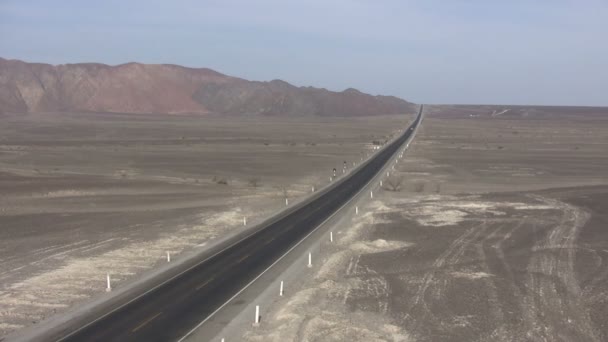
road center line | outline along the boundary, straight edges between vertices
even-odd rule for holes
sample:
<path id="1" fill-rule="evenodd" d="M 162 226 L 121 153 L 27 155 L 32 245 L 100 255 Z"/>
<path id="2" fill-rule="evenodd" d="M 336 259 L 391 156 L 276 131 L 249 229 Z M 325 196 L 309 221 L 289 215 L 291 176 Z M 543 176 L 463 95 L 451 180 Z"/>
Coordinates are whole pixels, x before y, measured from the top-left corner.
<path id="1" fill-rule="evenodd" d="M 209 283 L 215 279 L 215 276 L 213 276 L 197 287 L 196 286 L 196 290 L 200 290 L 201 288 L 205 286 Z"/>
<path id="2" fill-rule="evenodd" d="M 149 318 L 136 327 L 130 332 L 134 333 L 135 332 L 153 320 L 162 314 L 162 312 L 160 312 L 155 315 Z"/>
<path id="3" fill-rule="evenodd" d="M 240 263 L 246 259 L 251 255 L 249 254 L 246 255 L 237 260 L 237 263 Z"/>

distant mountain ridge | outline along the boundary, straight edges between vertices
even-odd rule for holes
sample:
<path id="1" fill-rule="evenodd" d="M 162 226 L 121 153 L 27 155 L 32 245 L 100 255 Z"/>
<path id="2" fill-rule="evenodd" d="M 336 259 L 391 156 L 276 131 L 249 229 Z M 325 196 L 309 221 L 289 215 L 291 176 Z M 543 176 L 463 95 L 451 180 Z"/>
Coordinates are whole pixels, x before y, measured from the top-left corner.
<path id="1" fill-rule="evenodd" d="M 87 63 L 54 65 L 19 61 L 0 58 L 0 113 L 59 112 L 167 113 L 172 114 L 184 113 L 236 115 L 317 116 L 358 116 L 408 113 L 416 110 L 414 104 L 393 96 L 372 96 L 350 88 L 342 92 L 334 92 L 314 87 L 297 87 L 280 80 L 265 82 L 250 81 L 225 75 L 207 68 L 190 68 L 168 64 L 151 64 L 129 63 L 113 66 L 95 63 Z"/>

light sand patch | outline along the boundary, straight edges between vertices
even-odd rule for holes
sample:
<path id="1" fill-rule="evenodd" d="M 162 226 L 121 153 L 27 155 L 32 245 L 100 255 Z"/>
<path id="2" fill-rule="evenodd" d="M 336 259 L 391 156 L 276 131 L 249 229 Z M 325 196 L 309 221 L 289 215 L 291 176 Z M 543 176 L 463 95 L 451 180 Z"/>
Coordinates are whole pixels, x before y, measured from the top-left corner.
<path id="1" fill-rule="evenodd" d="M 490 277 L 493 275 L 483 272 L 461 272 L 455 271 L 457 272 L 452 272 L 451 275 L 457 278 L 464 278 L 474 280 L 486 278 Z"/>
<path id="2" fill-rule="evenodd" d="M 394 211 L 395 209 L 386 205 L 385 201 L 376 200 L 372 202 L 367 206 L 371 211 L 378 213 L 379 212 L 387 212 Z"/>
<path id="3" fill-rule="evenodd" d="M 514 203 L 513 208 L 517 210 L 549 210 L 558 209 L 560 208 L 554 206 L 542 204 L 532 204 L 518 203 Z"/>
<path id="4" fill-rule="evenodd" d="M 337 242 L 339 245 L 344 246 L 350 245 L 352 243 L 357 240 L 362 230 L 366 228 L 370 224 L 374 223 L 374 217 L 373 212 L 366 212 L 357 217 L 356 221 L 346 232 Z"/>
<path id="5" fill-rule="evenodd" d="M 338 240 L 338 244 L 344 246 L 349 245 L 358 240 L 363 230 L 371 225 L 381 223 L 389 223 L 390 221 L 381 218 L 381 215 L 376 215 L 382 213 L 388 213 L 397 211 L 398 209 L 386 205 L 384 201 L 376 200 L 370 203 L 369 205 L 364 208 L 359 208 L 359 214 L 353 218 L 354 224 L 347 229 L 346 233 Z M 409 203 L 413 201 L 406 201 Z"/>
<path id="6" fill-rule="evenodd" d="M 326 292 L 334 289 L 337 284 L 326 281 L 316 288 L 308 288 L 295 293 L 292 299 L 272 317 L 269 320 L 270 324 L 264 329 L 249 330 L 243 338 L 247 341 L 348 341 L 398 341 L 402 342 L 411 341 L 409 334 L 398 326 L 388 323 L 386 318 L 379 314 L 368 312 L 343 312 L 340 306 L 335 306 L 326 301 L 321 303 L 318 298 L 327 296 Z"/>
<path id="7" fill-rule="evenodd" d="M 0 323 L 0 330 L 10 331 L 13 330 L 19 329 L 25 326 L 17 324 Z"/>
<path id="8" fill-rule="evenodd" d="M 343 265 L 345 265 L 351 257 L 351 252 L 347 250 L 343 250 L 333 254 L 324 262 L 315 276 L 316 279 L 323 279 L 334 278 L 338 275 L 338 271 L 343 268 Z"/>
<path id="9" fill-rule="evenodd" d="M 384 324 L 379 329 L 373 326 L 369 323 L 365 324 L 351 324 L 351 320 L 344 317 L 334 316 L 327 317 L 325 315 L 315 317 L 308 321 L 303 330 L 300 341 L 333 341 L 337 342 L 346 341 L 410 341 L 409 335 L 406 334 L 394 325 Z"/>
<path id="10" fill-rule="evenodd" d="M 464 220 L 468 213 L 459 210 L 442 208 L 441 206 L 431 205 L 426 205 L 426 206 L 413 209 L 411 211 L 404 213 L 408 218 L 413 216 L 418 223 L 424 226 L 431 226 L 436 227 L 456 225 Z"/>
<path id="11" fill-rule="evenodd" d="M 51 198 L 69 197 L 84 196 L 91 196 L 99 194 L 96 192 L 90 191 L 68 190 L 57 190 L 59 191 L 54 191 L 48 192 L 43 194 L 42 197 Z"/>
<path id="12" fill-rule="evenodd" d="M 286 305 L 282 309 L 278 311 L 275 317 L 278 320 L 289 320 L 296 316 L 299 309 L 308 304 L 317 294 L 319 290 L 314 288 L 310 288 L 298 292 L 292 296 Z"/>
<path id="13" fill-rule="evenodd" d="M 363 241 L 355 243 L 350 246 L 350 249 L 356 252 L 361 253 L 375 253 L 389 251 L 403 248 L 411 246 L 411 244 L 406 242 L 400 241 L 387 241 L 383 239 L 379 239 L 372 241 Z"/>
<path id="14" fill-rule="evenodd" d="M 64 263 L 61 267 L 32 276 L 22 281 L 10 284 L 3 284 L 0 288 L 0 308 L 8 308 L 0 313 L 0 324 L 21 326 L 34 318 L 41 319 L 49 316 L 56 309 L 66 308 L 83 299 L 105 290 L 107 272 L 111 275 L 113 287 L 119 286 L 120 282 L 144 270 L 149 269 L 166 256 L 166 251 L 176 256 L 186 248 L 196 246 L 217 236 L 228 229 L 238 226 L 242 223 L 243 211 L 237 207 L 234 211 L 221 212 L 211 216 L 200 217 L 201 225 L 180 227 L 175 234 L 167 234 L 155 240 L 129 243 L 123 247 L 106 252 L 93 257 L 69 257 L 71 252 L 92 246 L 77 244 L 70 250 L 64 250 L 47 258 Z M 27 312 L 25 319 L 19 312 Z"/>
<path id="15" fill-rule="evenodd" d="M 469 216 L 480 217 L 493 217 L 506 215 L 505 209 L 524 210 L 541 210 L 556 209 L 552 205 L 516 202 L 503 202 L 483 201 L 474 196 L 469 197 L 465 200 L 455 200 L 436 195 L 426 197 L 417 204 L 406 206 L 402 214 L 405 218 L 414 220 L 424 226 L 439 227 L 456 225 L 466 220 Z"/>
<path id="16" fill-rule="evenodd" d="M 431 194 L 429 195 L 419 196 L 419 201 L 424 203 L 425 202 L 445 201 L 455 200 L 457 198 L 456 197 L 448 195 Z"/>

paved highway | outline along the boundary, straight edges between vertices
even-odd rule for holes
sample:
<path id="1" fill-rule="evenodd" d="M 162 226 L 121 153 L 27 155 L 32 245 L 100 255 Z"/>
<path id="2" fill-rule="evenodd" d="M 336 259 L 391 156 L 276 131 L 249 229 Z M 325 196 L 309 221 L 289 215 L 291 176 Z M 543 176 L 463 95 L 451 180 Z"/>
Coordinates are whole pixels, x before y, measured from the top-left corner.
<path id="1" fill-rule="evenodd" d="M 363 188 L 384 166 L 409 138 L 420 121 L 423 107 L 421 106 L 417 118 L 404 133 L 376 155 L 368 163 L 338 182 L 330 189 L 315 199 L 246 238 L 232 245 L 176 277 L 87 325 L 71 331 L 66 330 L 58 333 L 52 340 L 67 341 L 171 341 L 178 340 L 199 323 L 210 315 L 242 288 L 266 269 L 298 242 L 334 213 Z"/>

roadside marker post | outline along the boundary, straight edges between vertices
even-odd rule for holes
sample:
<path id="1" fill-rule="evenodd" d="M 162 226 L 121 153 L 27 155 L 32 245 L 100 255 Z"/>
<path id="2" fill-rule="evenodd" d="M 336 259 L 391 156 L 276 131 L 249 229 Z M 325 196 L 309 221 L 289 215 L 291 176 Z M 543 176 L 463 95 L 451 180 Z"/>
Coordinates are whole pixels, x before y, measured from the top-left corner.
<path id="1" fill-rule="evenodd" d="M 280 287 L 279 296 L 283 296 L 284 290 L 284 281 L 281 281 L 280 283 Z"/>
<path id="2" fill-rule="evenodd" d="M 307 265 L 309 268 L 312 267 L 312 254 L 313 253 L 309 252 L 308 259 L 308 265 Z"/>
<path id="3" fill-rule="evenodd" d="M 370 198 L 373 198 L 373 191 L 370 191 Z"/>
<path id="4" fill-rule="evenodd" d="M 312 185 L 311 192 L 315 192 L 315 187 L 313 186 Z"/>
<path id="5" fill-rule="evenodd" d="M 287 198 L 285 200 L 285 205 L 288 206 L 289 204 L 289 202 Z"/>
<path id="6" fill-rule="evenodd" d="M 166 252 L 167 258 L 167 262 L 170 262 L 171 260 L 170 252 L 168 251 Z"/>
<path id="7" fill-rule="evenodd" d="M 111 274 L 107 273 L 107 283 L 106 292 L 110 292 L 112 290 L 111 286 L 111 282 L 110 275 Z"/>
<path id="8" fill-rule="evenodd" d="M 259 310 L 260 312 L 259 305 L 256 305 L 255 315 L 254 326 L 259 326 L 260 321 L 260 317 Z"/>
<path id="9" fill-rule="evenodd" d="M 383 182 L 381 179 L 380 184 L 381 188 L 383 186 Z"/>
<path id="10" fill-rule="evenodd" d="M 246 217 L 243 217 L 243 225 L 246 226 L 247 225 L 247 221 Z"/>
<path id="11" fill-rule="evenodd" d="M 333 231 L 330 231 L 330 242 L 333 242 Z"/>
<path id="12" fill-rule="evenodd" d="M 358 214 L 359 212 L 358 206 L 356 206 L 355 209 L 355 214 Z"/>

